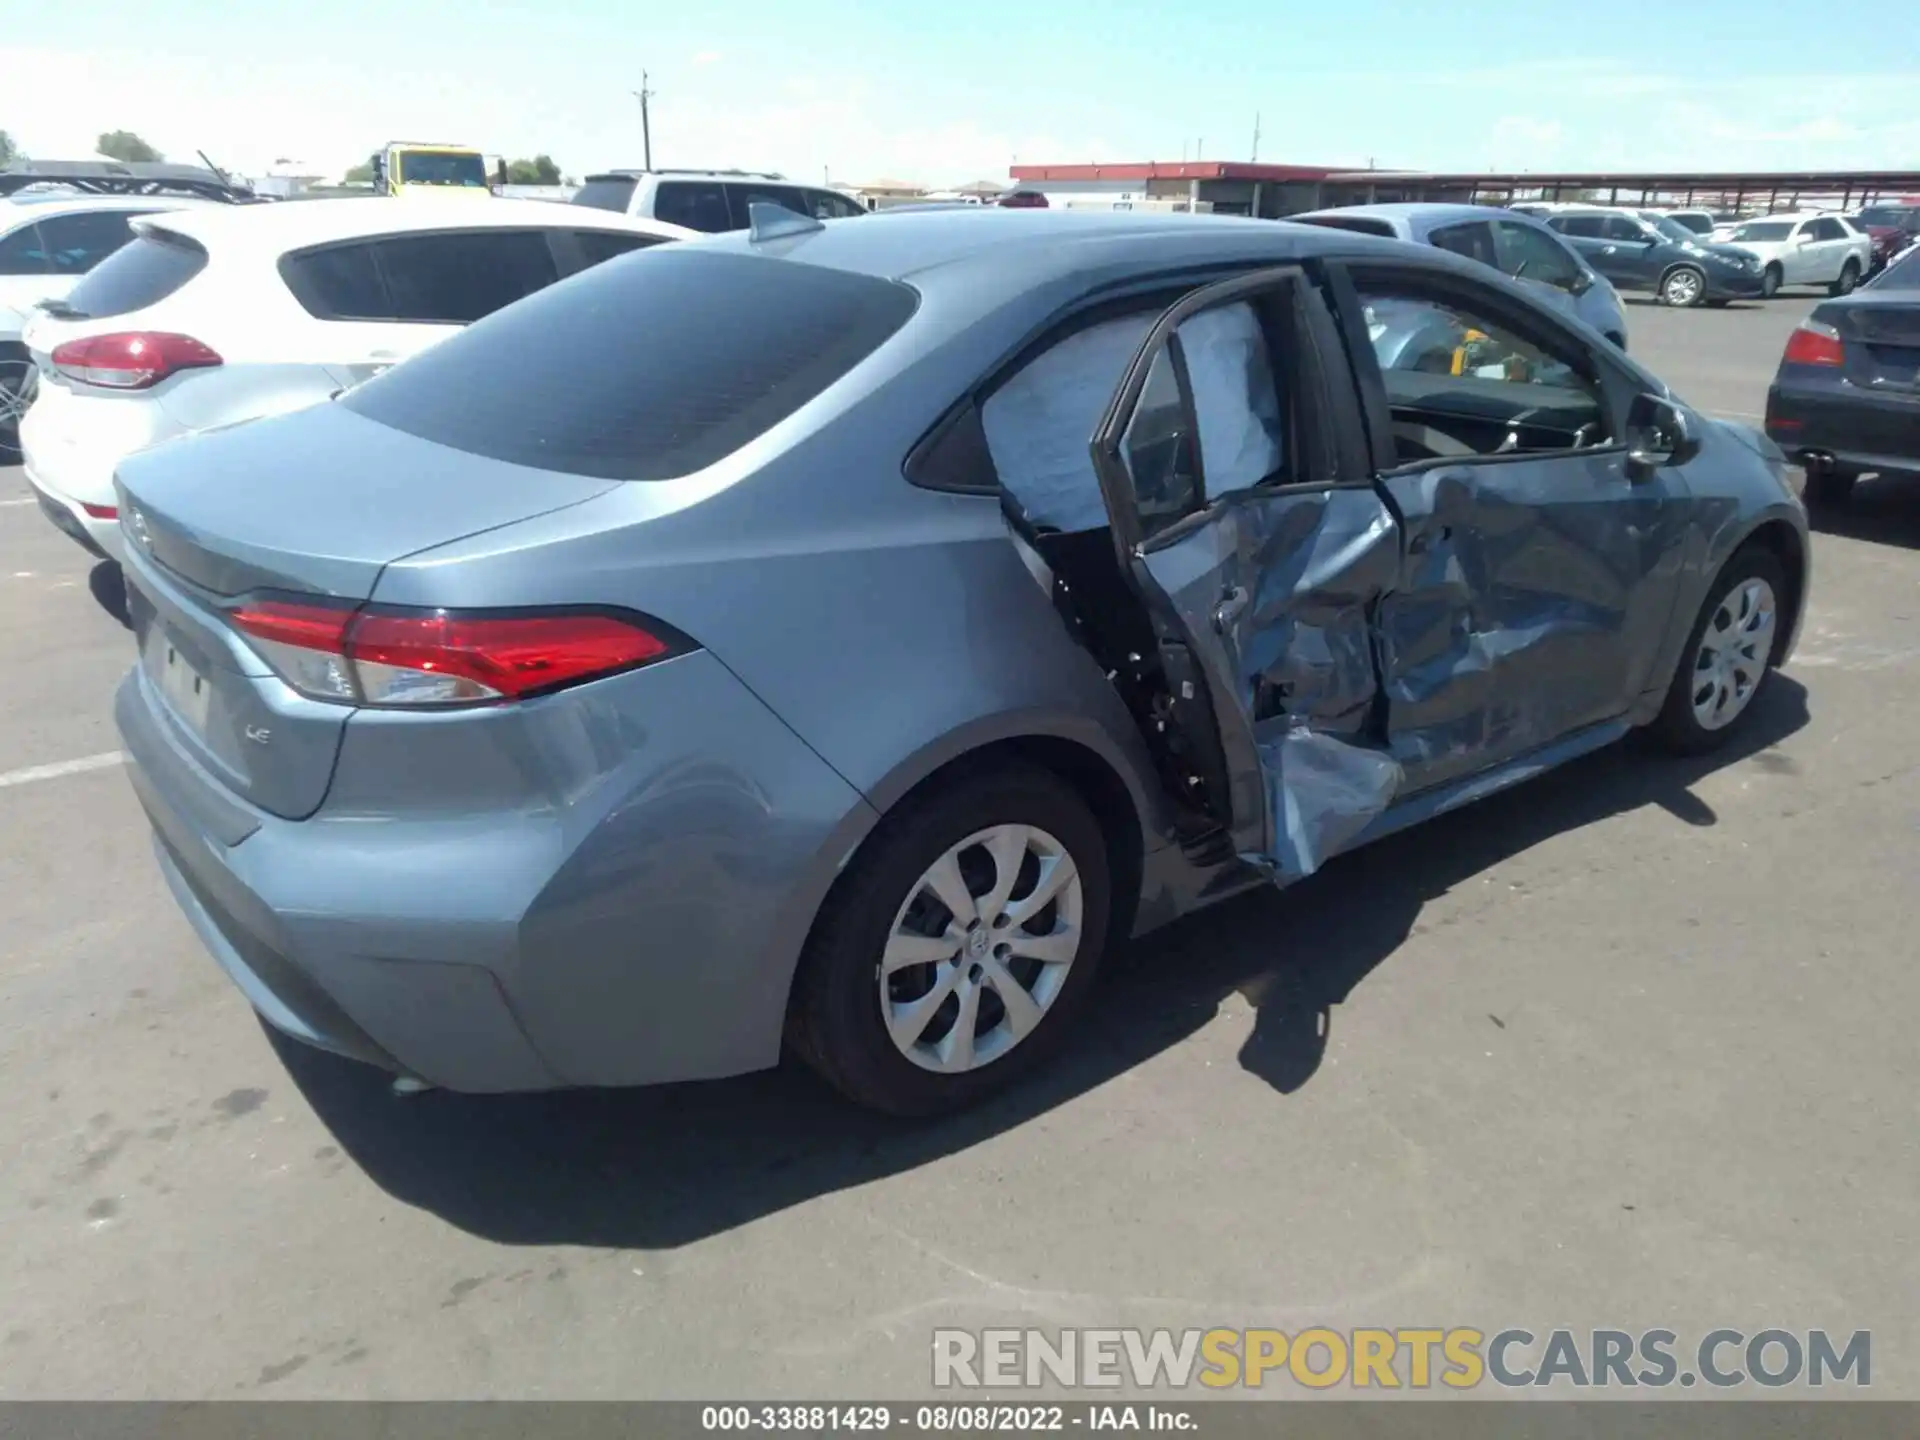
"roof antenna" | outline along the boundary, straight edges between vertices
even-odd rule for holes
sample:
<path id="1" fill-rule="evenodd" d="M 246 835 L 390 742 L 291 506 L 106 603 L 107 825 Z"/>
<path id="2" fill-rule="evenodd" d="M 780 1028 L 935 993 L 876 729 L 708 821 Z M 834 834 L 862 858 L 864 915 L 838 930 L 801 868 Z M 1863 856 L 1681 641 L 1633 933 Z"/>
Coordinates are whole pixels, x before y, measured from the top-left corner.
<path id="1" fill-rule="evenodd" d="M 800 214 L 780 204 L 756 201 L 749 204 L 750 232 L 749 243 L 756 244 L 768 241 L 787 238 L 824 230 L 824 224 L 818 219 Z"/>

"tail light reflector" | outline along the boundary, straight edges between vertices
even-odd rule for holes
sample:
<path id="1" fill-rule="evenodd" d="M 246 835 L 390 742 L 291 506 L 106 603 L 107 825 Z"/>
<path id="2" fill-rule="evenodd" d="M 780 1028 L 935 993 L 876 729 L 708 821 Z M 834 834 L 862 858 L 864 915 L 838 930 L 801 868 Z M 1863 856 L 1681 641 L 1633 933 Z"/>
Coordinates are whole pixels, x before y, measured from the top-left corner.
<path id="1" fill-rule="evenodd" d="M 1789 337 L 1783 357 L 1785 363 L 1818 366 L 1839 367 L 1845 364 L 1844 344 L 1837 329 L 1821 322 L 1810 320 L 1803 322 Z"/>
<path id="2" fill-rule="evenodd" d="M 309 697 L 356 705 L 425 707 L 520 700 L 635 667 L 685 650 L 685 642 L 651 622 L 617 612 L 568 610 L 503 613 L 337 604 L 322 600 L 263 598 L 243 602 L 227 618 L 287 683 Z"/>
<path id="3" fill-rule="evenodd" d="M 56 347 L 50 358 L 56 370 L 69 378 L 91 385 L 115 389 L 136 390 L 150 387 L 183 370 L 221 366 L 223 358 L 204 343 L 184 335 L 161 332 L 121 332 L 73 340 Z"/>
<path id="4" fill-rule="evenodd" d="M 83 511 L 92 519 L 110 521 L 117 518 L 117 507 L 110 505 L 105 505 L 87 502 L 81 502 Z"/>

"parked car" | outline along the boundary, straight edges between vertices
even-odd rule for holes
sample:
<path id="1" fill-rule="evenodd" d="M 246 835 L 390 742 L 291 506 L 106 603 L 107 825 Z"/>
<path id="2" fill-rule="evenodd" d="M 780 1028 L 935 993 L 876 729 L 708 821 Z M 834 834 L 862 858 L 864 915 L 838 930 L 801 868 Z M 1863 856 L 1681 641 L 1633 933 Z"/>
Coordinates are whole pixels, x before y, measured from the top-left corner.
<path id="1" fill-rule="evenodd" d="M 1725 227 L 1715 232 L 1721 242 L 1752 254 L 1762 266 L 1763 294 L 1771 298 L 1783 285 L 1824 285 L 1834 296 L 1847 294 L 1873 270 L 1873 243 L 1868 233 L 1855 227 L 1846 217 L 1827 214 L 1778 214 Z"/>
<path id="2" fill-rule="evenodd" d="M 1709 236 L 1718 223 L 1713 212 L 1702 209 L 1660 209 L 1656 208 L 1637 211 L 1643 218 L 1655 223 L 1662 218 L 1670 220 L 1698 237 L 1704 238 Z"/>
<path id="3" fill-rule="evenodd" d="M 1685 753 L 1723 743 L 1793 646 L 1807 590 L 1807 529 L 1778 449 L 1756 431 L 1692 410 L 1615 346 L 1498 274 L 1434 248 L 1248 219 L 991 209 L 665 245 L 528 297 L 331 403 L 133 456 L 119 472 L 130 610 L 142 659 L 117 692 L 116 716 L 165 877 L 203 940 L 266 1020 L 295 1036 L 442 1087 L 488 1092 L 713 1077 L 774 1065 L 786 1039 L 849 1097 L 886 1111 L 931 1113 L 1007 1084 L 1068 1038 L 1110 943 L 1248 886 L 1295 881 L 1335 856 L 1645 728 Z M 1426 308 L 1436 342 L 1378 360 L 1373 316 Z M 1464 339 L 1477 349 L 1471 374 L 1449 368 Z"/>
<path id="4" fill-rule="evenodd" d="M 1744 251 L 1706 241 L 1666 218 L 1653 222 L 1625 209 L 1572 208 L 1553 211 L 1545 223 L 1567 239 L 1589 264 L 1619 289 L 1651 292 L 1672 306 L 1723 305 L 1732 299 L 1759 296 L 1763 289 L 1760 263 Z"/>
<path id="5" fill-rule="evenodd" d="M 1049 208 L 1050 203 L 1044 193 L 1030 190 L 1015 188 L 1005 192 L 997 199 L 996 204 L 1005 208 L 1042 209 Z"/>
<path id="6" fill-rule="evenodd" d="M 1521 282 L 1552 305 L 1588 323 L 1622 349 L 1626 348 L 1628 327 L 1615 289 L 1543 222 L 1505 209 L 1466 205 L 1405 203 L 1350 206 L 1295 215 L 1288 219 L 1435 246 L 1489 266 Z"/>
<path id="7" fill-rule="evenodd" d="M 174 438 L 316 403 L 432 345 L 463 324 L 610 257 L 693 232 L 656 222 L 580 212 L 540 201 L 493 200 L 455 213 L 439 205 L 354 197 L 253 207 L 205 207 L 133 219 L 134 240 L 97 267 L 62 300 L 44 301 L 23 336 L 37 373 L 37 395 L 19 427 L 25 473 L 50 521 L 104 559 L 121 558 L 113 469 L 127 454 Z"/>
<path id="8" fill-rule="evenodd" d="M 664 222 L 707 234 L 749 228 L 749 205 L 767 202 L 821 220 L 862 216 L 869 213 L 859 200 L 834 190 L 789 182 L 779 174 L 736 171 L 618 170 L 589 175 L 571 199 L 571 204 Z"/>
<path id="9" fill-rule="evenodd" d="M 21 336 L 28 318 L 39 300 L 64 297 L 78 280 L 133 237 L 128 223 L 136 216 L 214 203 L 180 198 L 84 195 L 53 191 L 0 200 L 0 467 L 20 463 L 19 424 L 31 402 L 38 374 Z"/>
<path id="10" fill-rule="evenodd" d="M 1873 269 L 1879 270 L 1920 239 L 1920 204 L 1882 204 L 1865 208 L 1848 217 L 1855 228 L 1864 230 L 1873 241 Z"/>
<path id="11" fill-rule="evenodd" d="M 1764 427 L 1772 439 L 1806 467 L 1805 497 L 1812 506 L 1835 506 L 1848 500 L 1859 477 L 1867 473 L 1920 473 L 1920 246 L 1907 251 L 1875 280 L 1846 296 L 1822 301 L 1789 337 L 1767 398 Z"/>

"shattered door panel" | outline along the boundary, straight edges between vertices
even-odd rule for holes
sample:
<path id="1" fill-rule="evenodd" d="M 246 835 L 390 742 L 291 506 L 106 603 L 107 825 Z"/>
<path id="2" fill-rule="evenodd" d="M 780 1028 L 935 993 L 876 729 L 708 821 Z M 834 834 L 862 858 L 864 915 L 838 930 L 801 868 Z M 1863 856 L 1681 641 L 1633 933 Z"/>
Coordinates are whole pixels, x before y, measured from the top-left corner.
<path id="1" fill-rule="evenodd" d="M 1221 727 L 1246 726 L 1241 743 L 1251 764 L 1236 768 L 1235 816 L 1265 814 L 1264 836 L 1237 835 L 1260 848 L 1244 857 L 1284 880 L 1300 879 L 1347 846 L 1392 803 L 1401 787 L 1401 769 L 1378 735 L 1379 664 L 1369 618 L 1395 580 L 1402 562 L 1396 525 L 1380 496 L 1369 488 L 1244 493 L 1216 506 L 1204 525 L 1149 550 L 1136 562 L 1185 630 L 1210 676 L 1233 678 L 1234 689 L 1218 697 Z"/>

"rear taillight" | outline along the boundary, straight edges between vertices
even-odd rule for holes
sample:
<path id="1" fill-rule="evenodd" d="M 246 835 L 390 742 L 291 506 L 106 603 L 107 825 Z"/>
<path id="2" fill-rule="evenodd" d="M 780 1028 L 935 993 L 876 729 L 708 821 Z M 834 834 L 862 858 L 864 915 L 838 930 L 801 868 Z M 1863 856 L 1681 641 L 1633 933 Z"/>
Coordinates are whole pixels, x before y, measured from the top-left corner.
<path id="1" fill-rule="evenodd" d="M 311 698 L 358 705 L 425 707 L 520 700 L 665 658 L 687 647 L 678 637 L 637 617 L 602 611 L 474 612 L 335 604 L 325 601 L 262 598 L 248 601 L 228 613 L 229 620 L 288 684 Z"/>
<path id="2" fill-rule="evenodd" d="M 222 357 L 200 341 L 184 335 L 160 332 L 123 332 L 83 338 L 59 345 L 50 355 L 56 371 L 82 383 L 114 389 L 133 390 L 148 388 L 183 370 L 221 366 Z"/>
<path id="3" fill-rule="evenodd" d="M 117 519 L 117 507 L 110 505 L 105 505 L 87 502 L 81 502 L 83 511 L 91 518 L 98 520 L 110 521 Z"/>
<path id="4" fill-rule="evenodd" d="M 1783 357 L 1784 363 L 1816 366 L 1839 367 L 1845 364 L 1844 345 L 1837 329 L 1821 322 L 1807 319 L 1789 337 Z"/>

